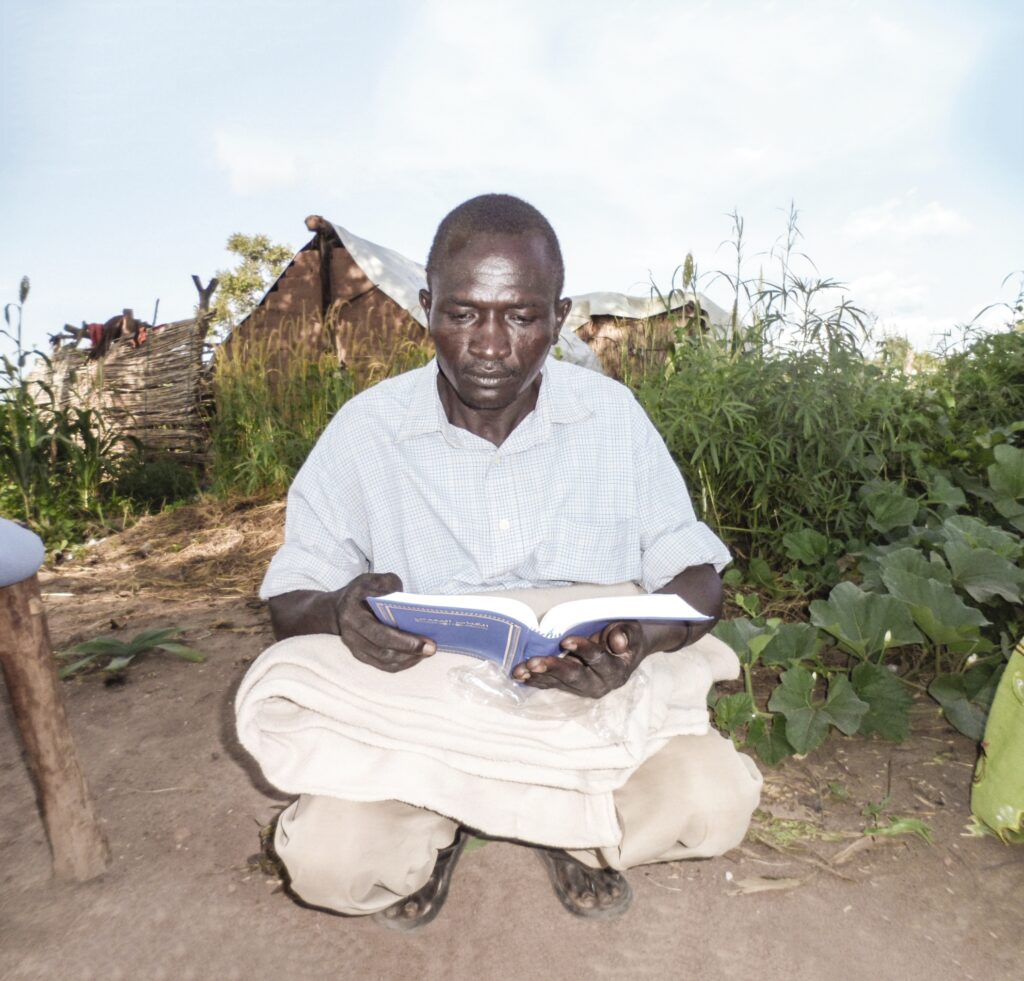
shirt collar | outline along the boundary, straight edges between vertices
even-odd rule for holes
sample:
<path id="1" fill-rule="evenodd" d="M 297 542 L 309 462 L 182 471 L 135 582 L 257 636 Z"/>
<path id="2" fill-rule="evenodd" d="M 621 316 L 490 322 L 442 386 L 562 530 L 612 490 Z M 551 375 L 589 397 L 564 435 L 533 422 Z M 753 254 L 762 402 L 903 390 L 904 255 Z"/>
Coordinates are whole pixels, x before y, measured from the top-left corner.
<path id="1" fill-rule="evenodd" d="M 519 444 L 518 449 L 539 442 L 548 437 L 552 425 L 578 422 L 592 415 L 592 410 L 582 402 L 573 390 L 568 379 L 558 377 L 562 370 L 560 363 L 549 357 L 542 368 L 542 383 L 536 407 L 517 427 L 505 445 Z M 437 391 L 438 366 L 434 358 L 420 370 L 412 390 L 412 394 L 397 435 L 397 441 L 403 441 L 420 435 L 437 432 L 443 434 L 449 443 L 463 445 L 463 435 L 476 440 L 471 434 L 452 425 L 447 419 Z"/>

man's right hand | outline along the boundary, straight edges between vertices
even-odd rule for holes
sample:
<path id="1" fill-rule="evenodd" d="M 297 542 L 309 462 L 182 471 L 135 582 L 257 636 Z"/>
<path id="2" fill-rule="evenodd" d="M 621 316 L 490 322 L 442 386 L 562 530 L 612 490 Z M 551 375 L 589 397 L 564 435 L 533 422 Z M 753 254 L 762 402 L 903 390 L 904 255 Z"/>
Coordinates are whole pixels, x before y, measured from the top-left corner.
<path id="1" fill-rule="evenodd" d="M 271 618 L 276 639 L 281 640 L 291 636 L 323 633 L 338 634 L 357 660 L 384 671 L 392 673 L 408 669 L 436 651 L 436 644 L 429 639 L 408 633 L 380 623 L 365 601 L 368 596 L 376 596 L 402 590 L 402 582 L 396 574 L 363 573 L 339 590 L 333 592 L 298 590 L 272 597 L 270 601 Z"/>
<path id="2" fill-rule="evenodd" d="M 337 617 L 340 636 L 357 660 L 387 672 L 393 673 L 405 670 L 417 664 L 425 657 L 433 655 L 437 649 L 434 641 L 390 627 L 380 622 L 365 601 L 368 596 L 377 596 L 402 590 L 402 580 L 395 574 L 364 573 L 353 580 L 337 594 Z"/>

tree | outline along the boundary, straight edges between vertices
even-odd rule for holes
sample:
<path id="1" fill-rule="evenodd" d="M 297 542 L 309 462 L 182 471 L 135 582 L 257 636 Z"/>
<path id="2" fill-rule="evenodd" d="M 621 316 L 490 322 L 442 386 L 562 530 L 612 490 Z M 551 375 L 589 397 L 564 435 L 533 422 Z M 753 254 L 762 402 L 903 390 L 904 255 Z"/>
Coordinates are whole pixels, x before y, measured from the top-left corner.
<path id="1" fill-rule="evenodd" d="M 230 236 L 226 245 L 227 250 L 238 257 L 239 261 L 233 269 L 217 271 L 219 286 L 212 309 L 212 324 L 219 335 L 225 335 L 255 308 L 265 293 L 291 260 L 293 253 L 291 246 L 272 243 L 268 236 L 260 234 L 250 235 L 235 233 Z"/>

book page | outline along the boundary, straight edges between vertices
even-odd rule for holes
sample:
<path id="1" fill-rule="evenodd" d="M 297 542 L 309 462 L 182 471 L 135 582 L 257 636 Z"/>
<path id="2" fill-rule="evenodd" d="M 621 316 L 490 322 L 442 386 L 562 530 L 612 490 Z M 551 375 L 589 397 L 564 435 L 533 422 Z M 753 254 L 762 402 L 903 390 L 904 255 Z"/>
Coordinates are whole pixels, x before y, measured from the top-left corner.
<path id="1" fill-rule="evenodd" d="M 493 596 L 486 594 L 470 594 L 440 595 L 394 592 L 377 598 L 383 602 L 406 603 L 417 606 L 428 606 L 452 610 L 472 610 L 498 614 L 518 621 L 531 629 L 537 629 L 537 619 L 532 609 L 524 602 L 506 597 Z"/>
<path id="2" fill-rule="evenodd" d="M 699 621 L 712 619 L 695 609 L 677 595 L 656 593 L 613 597 L 600 597 L 570 601 L 557 605 L 549 610 L 540 621 L 539 632 L 550 637 L 560 637 L 577 625 L 596 622 L 608 623 L 619 620 L 688 620 Z"/>

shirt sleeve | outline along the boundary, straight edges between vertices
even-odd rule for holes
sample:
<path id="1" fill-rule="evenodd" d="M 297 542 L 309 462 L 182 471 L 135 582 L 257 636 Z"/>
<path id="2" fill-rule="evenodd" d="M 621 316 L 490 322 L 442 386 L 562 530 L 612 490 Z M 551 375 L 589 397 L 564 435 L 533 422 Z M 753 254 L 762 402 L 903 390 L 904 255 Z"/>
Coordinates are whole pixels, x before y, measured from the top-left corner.
<path id="1" fill-rule="evenodd" d="M 322 435 L 297 475 L 288 493 L 284 543 L 272 559 L 260 589 L 262 599 L 299 589 L 335 591 L 369 568 L 368 539 L 364 500 L 353 466 L 346 462 L 346 447 L 358 441 L 344 438 L 344 419 L 336 417 Z"/>
<path id="2" fill-rule="evenodd" d="M 649 593 L 657 590 L 686 568 L 709 563 L 720 572 L 732 559 L 727 547 L 707 525 L 697 519 L 684 479 L 661 437 L 637 402 L 633 424 L 634 468 L 637 484 L 637 503 L 640 526 L 641 562 L 641 584 Z"/>

